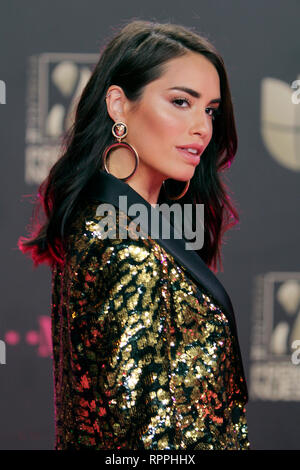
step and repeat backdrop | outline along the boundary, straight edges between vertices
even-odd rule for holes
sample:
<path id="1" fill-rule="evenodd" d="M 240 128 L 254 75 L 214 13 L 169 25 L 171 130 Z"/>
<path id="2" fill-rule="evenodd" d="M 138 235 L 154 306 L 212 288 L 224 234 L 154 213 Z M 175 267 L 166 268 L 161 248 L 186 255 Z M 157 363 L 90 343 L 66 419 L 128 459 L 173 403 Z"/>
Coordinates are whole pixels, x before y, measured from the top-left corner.
<path id="1" fill-rule="evenodd" d="M 12 0 L 1 3 L 0 22 L 0 138 L 1 170 L 0 174 L 1 256 L 0 373 L 0 449 L 54 449 L 54 407 L 50 312 L 51 281 L 50 270 L 44 265 L 34 270 L 31 261 L 17 249 L 18 236 L 25 235 L 33 210 L 32 197 L 58 157 L 61 136 L 71 124 L 72 110 L 96 63 L 103 45 L 127 22 L 136 19 L 176 23 L 191 27 L 208 38 L 223 56 L 229 77 L 239 138 L 239 148 L 234 162 L 226 177 L 240 216 L 240 223 L 227 233 L 223 248 L 223 271 L 216 273 L 230 294 L 235 311 L 241 347 L 250 396 L 247 411 L 251 449 L 300 449 L 298 422 L 300 406 L 300 255 L 299 242 L 300 224 L 299 213 L 300 191 L 300 43 L 299 28 L 300 4 L 297 0 L 279 1 L 223 1 L 191 0 L 184 3 L 139 1 L 104 3 L 97 1 L 57 0 L 44 4 L 29 0 L 23 3 Z"/>

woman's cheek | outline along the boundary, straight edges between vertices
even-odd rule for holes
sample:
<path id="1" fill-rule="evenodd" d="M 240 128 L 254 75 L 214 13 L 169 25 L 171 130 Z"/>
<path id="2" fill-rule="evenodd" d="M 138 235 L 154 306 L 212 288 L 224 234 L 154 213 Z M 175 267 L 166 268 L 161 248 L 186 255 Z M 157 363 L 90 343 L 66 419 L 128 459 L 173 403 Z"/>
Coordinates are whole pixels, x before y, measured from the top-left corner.
<path id="1" fill-rule="evenodd" d="M 167 118 L 162 121 L 159 127 L 159 132 L 163 135 L 164 139 L 173 138 L 175 137 L 177 140 L 181 141 L 180 135 L 182 134 L 183 140 L 186 127 L 185 121 L 184 119 L 180 119 L 176 116 L 177 117 L 168 116 Z"/>

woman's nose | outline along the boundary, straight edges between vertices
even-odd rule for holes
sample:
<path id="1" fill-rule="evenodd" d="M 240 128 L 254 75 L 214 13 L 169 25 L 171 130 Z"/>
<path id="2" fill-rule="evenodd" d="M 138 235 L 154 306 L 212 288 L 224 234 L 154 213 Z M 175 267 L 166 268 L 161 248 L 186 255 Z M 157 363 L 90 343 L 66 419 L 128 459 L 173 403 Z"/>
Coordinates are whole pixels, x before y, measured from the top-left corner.
<path id="1" fill-rule="evenodd" d="M 209 134 L 211 127 L 211 117 L 205 111 L 198 112 L 194 119 L 193 124 L 191 127 L 191 134 L 195 134 L 195 133 L 199 134 L 203 138 L 204 138 Z"/>

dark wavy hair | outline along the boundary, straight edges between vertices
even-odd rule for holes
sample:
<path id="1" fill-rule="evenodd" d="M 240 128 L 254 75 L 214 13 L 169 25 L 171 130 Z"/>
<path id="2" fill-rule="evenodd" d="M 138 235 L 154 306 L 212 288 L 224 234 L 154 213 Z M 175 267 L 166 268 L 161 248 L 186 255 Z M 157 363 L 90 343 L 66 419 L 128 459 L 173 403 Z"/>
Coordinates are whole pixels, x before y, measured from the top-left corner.
<path id="1" fill-rule="evenodd" d="M 113 37 L 104 48 L 78 103 L 73 124 L 63 137 L 60 157 L 52 167 L 47 177 L 39 186 L 31 225 L 29 238 L 19 237 L 18 246 L 23 253 L 29 252 L 35 267 L 42 263 L 52 264 L 64 261 L 65 240 L 70 226 L 84 197 L 84 192 L 97 169 L 102 167 L 102 156 L 105 148 L 114 141 L 111 130 L 113 122 L 107 111 L 105 96 L 110 85 L 120 85 L 129 100 L 138 103 L 142 96 L 144 87 L 162 75 L 164 70 L 163 64 L 172 59 L 193 51 L 203 55 L 214 65 L 219 75 L 221 92 L 220 112 L 213 122 L 213 134 L 209 144 L 205 150 L 190 182 L 190 186 L 184 197 L 176 202 L 182 205 L 187 203 L 204 204 L 204 246 L 196 252 L 212 270 L 216 271 L 218 260 L 222 270 L 221 253 L 223 233 L 239 221 L 239 216 L 230 199 L 227 186 L 221 179 L 221 173 L 230 166 L 237 150 L 237 136 L 231 96 L 228 79 L 223 60 L 209 40 L 182 25 L 136 20 L 125 25 L 118 34 Z M 179 194 L 183 188 L 181 181 L 168 180 L 175 194 Z M 158 203 L 169 202 L 160 191 Z M 37 220 L 41 208 L 43 212 L 44 221 Z M 192 224 L 194 231 L 196 226 L 194 220 Z"/>

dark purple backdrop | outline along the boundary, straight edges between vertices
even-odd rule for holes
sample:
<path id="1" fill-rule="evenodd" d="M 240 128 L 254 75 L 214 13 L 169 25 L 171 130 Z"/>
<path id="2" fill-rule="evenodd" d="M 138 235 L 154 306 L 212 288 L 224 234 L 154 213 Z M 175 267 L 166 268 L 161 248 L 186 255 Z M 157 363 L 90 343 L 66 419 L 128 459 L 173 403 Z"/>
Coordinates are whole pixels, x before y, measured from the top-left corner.
<path id="1" fill-rule="evenodd" d="M 250 394 L 247 412 L 251 449 L 300 449 L 297 414 L 300 398 L 300 365 L 292 362 L 290 340 L 300 334 L 299 312 L 300 308 L 299 203 L 300 152 L 299 148 L 300 104 L 291 103 L 292 83 L 300 75 L 300 43 L 299 28 L 300 6 L 298 0 L 263 2 L 192 0 L 185 2 L 101 2 L 94 0 L 83 2 L 72 0 L 45 2 L 11 0 L 1 4 L 0 21 L 0 79 L 6 83 L 6 104 L 0 104 L 1 193 L 0 202 L 2 249 L 1 278 L 2 291 L 0 337 L 6 347 L 6 363 L 0 365 L 1 382 L 0 395 L 0 449 L 52 449 L 54 444 L 54 416 L 52 368 L 49 331 L 50 307 L 50 270 L 44 265 L 33 271 L 32 264 L 16 248 L 17 238 L 24 234 L 33 209 L 26 194 L 35 193 L 45 164 L 55 155 L 55 136 L 47 137 L 40 126 L 45 125 L 45 113 L 65 111 L 79 79 L 79 70 L 83 73 L 94 63 L 104 42 L 127 21 L 138 19 L 177 23 L 193 27 L 212 41 L 223 56 L 230 80 L 239 138 L 238 153 L 227 178 L 240 214 L 240 226 L 228 232 L 224 250 L 224 272 L 217 274 L 231 296 L 236 315 L 241 347 Z M 72 64 L 67 67 L 70 88 L 64 96 L 52 73 L 56 66 L 67 60 Z M 276 83 L 268 83 L 268 93 L 263 92 L 262 83 L 266 79 L 275 79 Z M 38 95 L 38 83 L 43 83 L 42 97 Z M 48 108 L 43 107 L 42 98 L 47 98 Z"/>

